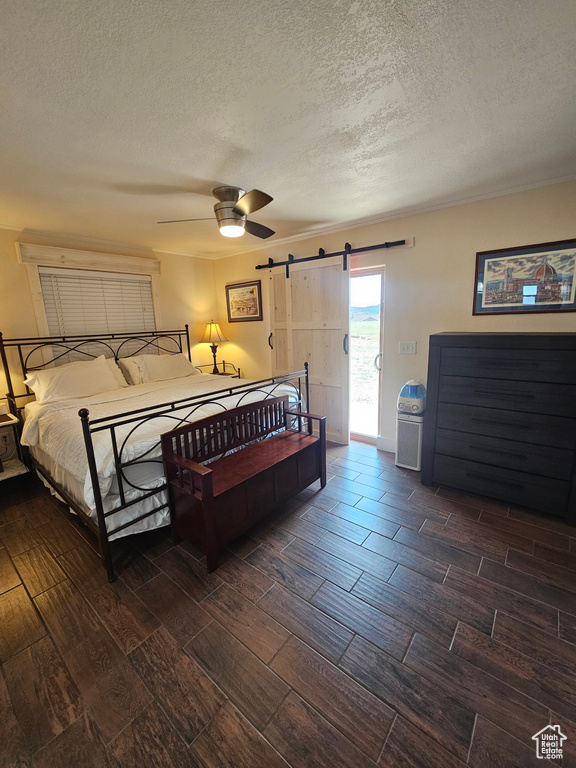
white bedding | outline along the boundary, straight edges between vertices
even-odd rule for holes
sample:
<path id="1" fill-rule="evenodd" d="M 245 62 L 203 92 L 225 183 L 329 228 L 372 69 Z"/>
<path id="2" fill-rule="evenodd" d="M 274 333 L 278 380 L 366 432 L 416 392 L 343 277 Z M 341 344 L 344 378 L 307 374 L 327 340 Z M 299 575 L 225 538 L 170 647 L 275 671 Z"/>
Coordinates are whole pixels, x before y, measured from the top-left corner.
<path id="1" fill-rule="evenodd" d="M 88 408 L 90 420 L 111 416 L 118 416 L 127 412 L 198 395 L 209 395 L 217 390 L 249 386 L 252 382 L 245 380 L 232 383 L 221 376 L 201 374 L 194 376 L 131 386 L 86 398 L 41 405 L 35 402 L 26 405 L 22 443 L 30 447 L 33 454 L 37 451 L 49 456 L 52 464 L 71 476 L 69 486 L 83 489 L 81 504 L 95 517 L 95 503 L 78 410 Z M 179 418 L 187 416 L 194 407 L 194 414 L 187 420 L 197 420 L 221 411 L 222 407 L 215 403 L 208 403 L 199 408 L 188 405 L 165 416 L 138 423 L 125 425 L 116 430 L 119 451 L 127 438 L 126 446 L 122 451 L 122 462 L 130 461 L 144 456 L 152 461 L 125 470 L 125 476 L 141 488 L 153 489 L 164 483 L 159 436 L 179 425 Z M 92 435 L 104 510 L 109 512 L 120 504 L 110 432 L 105 430 Z M 274 389 L 274 396 L 289 394 L 292 400 L 297 400 L 296 390 L 289 384 L 268 386 L 247 395 L 237 394 L 218 396 L 218 402 L 229 408 L 235 407 L 239 399 L 244 403 L 261 400 L 270 389 Z M 108 528 L 112 528 L 153 508 L 159 501 L 157 495 L 109 518 Z M 168 524 L 166 512 L 159 514 L 155 522 L 148 520 L 145 526 L 130 526 L 118 535 L 127 535 L 149 527 Z M 124 483 L 126 501 L 138 498 L 143 491 L 130 488 Z"/>

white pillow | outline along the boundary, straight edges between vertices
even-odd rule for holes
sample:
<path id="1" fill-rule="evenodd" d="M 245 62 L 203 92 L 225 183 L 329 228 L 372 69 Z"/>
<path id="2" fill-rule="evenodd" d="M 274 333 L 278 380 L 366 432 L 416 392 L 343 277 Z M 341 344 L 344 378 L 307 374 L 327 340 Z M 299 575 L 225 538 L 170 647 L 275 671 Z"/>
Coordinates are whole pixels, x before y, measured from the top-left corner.
<path id="1" fill-rule="evenodd" d="M 118 363 L 128 383 L 133 385 L 143 383 L 143 374 L 142 370 L 143 366 L 142 360 L 143 356 L 132 356 L 134 357 L 119 359 Z"/>
<path id="2" fill-rule="evenodd" d="M 181 353 L 171 355 L 143 355 L 143 371 L 146 382 L 150 382 L 166 380 L 195 375 L 201 372 L 193 366 L 186 356 Z"/>
<path id="3" fill-rule="evenodd" d="M 115 379 L 117 383 L 118 387 L 125 387 L 129 386 L 121 370 L 117 364 L 114 358 L 105 358 L 107 364 Z"/>
<path id="4" fill-rule="evenodd" d="M 119 389 L 119 386 L 103 355 L 93 360 L 67 364 L 52 368 L 36 371 L 23 382 L 35 393 L 37 402 L 43 404 L 85 397 Z"/>

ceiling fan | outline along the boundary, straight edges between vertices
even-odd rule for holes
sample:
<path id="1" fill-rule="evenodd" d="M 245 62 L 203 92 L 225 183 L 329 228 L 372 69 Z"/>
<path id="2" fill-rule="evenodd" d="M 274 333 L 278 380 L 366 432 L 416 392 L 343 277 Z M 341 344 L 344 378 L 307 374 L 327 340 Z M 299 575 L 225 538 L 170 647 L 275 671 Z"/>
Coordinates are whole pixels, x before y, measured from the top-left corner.
<path id="1" fill-rule="evenodd" d="M 256 188 L 248 192 L 240 188 L 231 186 L 221 186 L 212 190 L 212 194 L 219 202 L 214 206 L 214 210 L 220 233 L 227 237 L 238 237 L 243 235 L 245 231 L 257 237 L 265 239 L 275 234 L 273 230 L 261 224 L 248 220 L 247 216 L 269 204 L 274 198 Z M 207 218 L 191 219 L 156 222 L 160 224 L 207 220 Z"/>

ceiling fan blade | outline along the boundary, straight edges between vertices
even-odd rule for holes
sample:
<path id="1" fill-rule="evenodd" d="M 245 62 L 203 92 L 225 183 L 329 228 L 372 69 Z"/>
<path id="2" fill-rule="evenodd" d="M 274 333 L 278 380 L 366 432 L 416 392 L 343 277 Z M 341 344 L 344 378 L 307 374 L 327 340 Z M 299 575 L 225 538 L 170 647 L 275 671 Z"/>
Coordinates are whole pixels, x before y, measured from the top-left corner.
<path id="1" fill-rule="evenodd" d="M 233 209 L 234 212 L 242 215 L 248 215 L 262 208 L 271 202 L 273 198 L 267 194 L 257 189 L 253 189 L 242 196 L 238 201 Z"/>
<path id="2" fill-rule="evenodd" d="M 187 222 L 194 221 L 209 220 L 213 220 L 214 217 L 209 217 L 208 218 L 188 219 L 182 220 L 178 220 L 160 221 L 156 224 L 174 223 Z"/>
<path id="3" fill-rule="evenodd" d="M 249 220 L 246 220 L 245 225 L 245 230 L 250 234 L 260 238 L 265 239 L 275 234 L 275 232 L 269 228 L 265 226 Z"/>

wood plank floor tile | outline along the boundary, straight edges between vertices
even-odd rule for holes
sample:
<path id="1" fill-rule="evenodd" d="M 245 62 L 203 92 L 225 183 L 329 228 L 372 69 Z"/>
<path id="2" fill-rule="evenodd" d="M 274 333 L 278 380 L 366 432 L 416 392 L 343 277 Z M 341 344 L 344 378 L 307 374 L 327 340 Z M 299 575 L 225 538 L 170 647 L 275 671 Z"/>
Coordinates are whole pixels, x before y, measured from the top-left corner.
<path id="1" fill-rule="evenodd" d="M 439 743 L 428 736 L 399 715 L 395 720 L 378 765 L 384 768 L 465 768 L 465 763 L 444 749 Z"/>
<path id="2" fill-rule="evenodd" d="M 116 737 L 109 743 L 109 750 L 121 768 L 188 768 L 191 764 L 189 751 L 157 703 L 154 702 L 147 707 Z"/>
<path id="3" fill-rule="evenodd" d="M 437 491 L 436 496 L 460 502 L 466 505 L 482 510 L 491 511 L 506 516 L 508 515 L 509 505 L 505 503 L 479 495 L 465 492 L 460 490 L 444 487 L 440 487 Z"/>
<path id="4" fill-rule="evenodd" d="M 158 620 L 139 599 L 122 581 L 118 580 L 113 583 L 108 583 L 90 594 L 88 599 L 94 610 L 116 641 L 122 650 L 127 654 L 153 633 L 161 625 Z"/>
<path id="5" fill-rule="evenodd" d="M 534 543 L 532 539 L 503 529 L 492 526 L 481 521 L 477 522 L 451 516 L 446 524 L 447 528 L 458 531 L 467 532 L 487 546 L 492 546 L 495 550 L 498 544 L 503 545 L 516 550 L 532 554 Z"/>
<path id="6" fill-rule="evenodd" d="M 155 693 L 155 698 L 167 715 L 181 737 L 188 745 L 192 742 L 224 702 L 225 697 L 215 684 L 193 659 L 187 655 L 164 628 L 160 628 L 128 656 L 133 667 L 144 684 Z"/>
<path id="7" fill-rule="evenodd" d="M 63 513 L 60 506 L 55 506 L 51 497 L 47 497 L 43 493 L 42 496 L 31 499 L 22 503 L 19 507 L 28 520 L 35 528 L 51 522 L 57 518 L 61 518 Z M 67 511 L 63 514 L 68 514 Z"/>
<path id="8" fill-rule="evenodd" d="M 284 530 L 267 525 L 268 526 L 260 526 L 250 529 L 249 534 L 260 544 L 264 544 L 270 549 L 280 552 L 296 538 Z M 243 558 L 246 559 L 247 555 Z"/>
<path id="9" fill-rule="evenodd" d="M 440 584 L 425 577 L 403 566 L 398 566 L 389 580 L 389 584 L 407 593 L 426 601 L 430 607 L 447 613 L 455 618 L 466 622 L 489 634 L 492 628 L 494 616 L 494 610 L 487 607 L 468 595 L 455 590 L 445 584 Z"/>
<path id="10" fill-rule="evenodd" d="M 312 754 L 314 768 L 375 768 L 375 763 L 366 756 L 325 719 L 293 692 L 291 692 L 264 731 L 265 736 L 293 768 L 310 768 Z M 298 738 L 293 737 L 297 732 Z"/>
<path id="11" fill-rule="evenodd" d="M 339 491 L 346 491 L 353 494 L 358 487 L 354 482 L 341 477 L 335 476 L 327 483 L 330 487 L 330 494 L 337 498 Z M 379 489 L 375 489 L 368 486 L 362 486 L 362 496 L 378 501 L 384 495 Z"/>
<path id="12" fill-rule="evenodd" d="M 576 551 L 569 552 L 558 550 L 547 545 L 542 544 L 535 542 L 533 553 L 534 557 L 561 567 L 576 571 Z"/>
<path id="13" fill-rule="evenodd" d="M 421 490 L 416 490 L 410 498 L 410 502 L 419 506 L 420 508 L 433 510 L 437 513 L 445 516 L 452 515 L 469 520 L 478 520 L 480 515 L 478 509 L 465 503 L 444 498 L 438 495 L 432 495 Z"/>
<path id="14" fill-rule="evenodd" d="M 574 679 L 538 662 L 532 655 L 528 656 L 491 638 L 464 624 L 459 624 L 452 645 L 452 651 L 475 666 L 496 677 L 547 707 L 576 722 L 576 692 L 574 688 Z"/>
<path id="15" fill-rule="evenodd" d="M 2 547 L 0 550 L 0 594 L 8 591 L 19 585 L 21 581 L 20 577 L 14 567 L 6 548 Z"/>
<path id="16" fill-rule="evenodd" d="M 375 461 L 373 466 L 372 464 L 361 460 L 353 460 L 348 458 L 340 457 L 333 462 L 332 467 L 343 467 L 355 471 L 359 474 L 366 474 L 374 477 L 378 477 L 382 471 L 382 465 L 376 462 Z"/>
<path id="17" fill-rule="evenodd" d="M 394 537 L 400 527 L 398 524 L 364 511 L 356 507 L 352 507 L 346 504 L 340 503 L 331 511 L 331 515 L 335 515 L 358 525 L 368 530 L 390 538 Z"/>
<path id="18" fill-rule="evenodd" d="M 0 663 L 4 663 L 10 658 L 42 638 L 46 634 L 46 630 L 35 609 L 24 587 L 20 585 L 11 590 L 0 595 Z"/>
<path id="19" fill-rule="evenodd" d="M 270 616 L 252 602 L 228 585 L 224 584 L 201 603 L 207 612 L 263 661 L 268 663 L 289 638 L 291 634 Z"/>
<path id="20" fill-rule="evenodd" d="M 395 715 L 393 710 L 339 669 L 331 664 L 294 636 L 282 649 L 270 666 L 299 696 L 307 702 L 369 757 L 376 761 Z"/>
<path id="21" fill-rule="evenodd" d="M 245 558 L 249 554 L 257 548 L 261 543 L 247 534 L 244 534 L 239 537 L 227 545 L 227 551 L 231 552 L 241 559 Z"/>
<path id="22" fill-rule="evenodd" d="M 92 633 L 101 629 L 101 624 L 93 610 L 70 580 L 66 580 L 38 595 L 34 600 L 36 606 L 45 623 L 56 646 L 62 654 L 66 654 Z"/>
<path id="23" fill-rule="evenodd" d="M 126 546 L 121 555 L 115 562 L 115 569 L 120 578 L 128 587 L 134 591 L 157 576 L 160 572 L 157 566 L 137 548 L 136 543 Z"/>
<path id="24" fill-rule="evenodd" d="M 287 629 L 334 663 L 338 661 L 352 639 L 353 633 L 321 611 L 279 585 L 275 585 L 257 604 Z"/>
<path id="25" fill-rule="evenodd" d="M 262 730 L 289 691 L 289 687 L 254 655 L 221 626 L 217 622 L 213 622 L 198 635 L 186 646 L 186 650 L 231 700 L 244 716 L 258 729 Z"/>
<path id="26" fill-rule="evenodd" d="M 29 594 L 33 597 L 68 578 L 47 548 L 42 544 L 12 558 L 16 567 Z"/>
<path id="27" fill-rule="evenodd" d="M 558 549 L 569 550 L 569 538 L 567 535 L 558 533 L 529 523 L 489 512 L 483 511 L 480 517 L 480 522 L 489 525 L 494 529 L 499 529 L 554 547 Z"/>
<path id="28" fill-rule="evenodd" d="M 304 519 L 312 521 L 318 526 L 323 528 L 323 534 L 328 531 L 341 537 L 357 544 L 362 544 L 370 533 L 370 530 L 358 525 L 330 512 L 326 512 L 313 506 L 311 506 L 304 515 Z"/>
<path id="29" fill-rule="evenodd" d="M 290 768 L 280 755 L 230 702 L 226 702 L 194 742 L 190 750 L 204 768 L 282 768 Z"/>
<path id="30" fill-rule="evenodd" d="M 505 542 L 478 535 L 482 533 L 477 529 L 473 530 L 456 526 L 449 521 L 442 525 L 434 521 L 426 520 L 419 532 L 428 536 L 450 544 L 465 551 L 474 553 L 478 555 L 488 557 L 498 562 L 504 563 L 509 546 Z"/>
<path id="31" fill-rule="evenodd" d="M 413 635 L 413 631 L 399 621 L 375 608 L 356 596 L 330 583 L 325 583 L 311 599 L 312 604 L 334 619 L 397 659 L 402 659 Z"/>
<path id="32" fill-rule="evenodd" d="M 14 713 L 3 675 L 0 673 L 0 765 L 10 768 L 32 768 L 32 755 L 28 741 Z"/>
<path id="33" fill-rule="evenodd" d="M 554 712 L 551 712 L 550 719 L 550 724 L 559 726 L 561 733 L 568 738 L 562 743 L 563 757 L 561 763 L 558 759 L 557 763 L 564 768 L 576 768 L 576 743 L 573 737 L 576 730 L 576 724 L 571 722 Z M 542 765 L 542 760 L 539 760 L 540 765 Z M 533 746 L 536 743 L 532 742 Z M 549 763 L 553 765 L 556 763 Z"/>
<path id="34" fill-rule="evenodd" d="M 483 717 L 479 717 L 475 730 L 470 754 L 469 763 L 470 768 L 492 768 L 496 766 L 500 768 L 541 768 L 543 761 L 537 759 L 534 746 L 530 747 L 526 744 L 519 741 Z M 555 764 L 545 760 L 545 764 Z"/>
<path id="35" fill-rule="evenodd" d="M 309 543 L 314 544 L 324 535 L 325 530 L 304 517 L 301 517 L 293 515 L 282 520 L 278 525 L 279 528 L 300 539 Z M 310 507 L 307 504 L 303 506 L 303 512 Z"/>
<path id="36" fill-rule="evenodd" d="M 527 554 L 511 550 L 508 555 L 506 563 L 511 567 L 523 572 L 542 579 L 576 593 L 576 571 L 548 562 L 539 559 Z M 576 607 L 576 594 L 574 594 L 574 601 Z"/>
<path id="37" fill-rule="evenodd" d="M 534 734 L 548 718 L 547 706 L 538 703 L 499 678 L 492 677 L 490 673 L 473 663 L 472 659 L 466 658 L 442 648 L 424 636 L 417 633 L 406 656 L 405 663 L 410 669 L 424 677 L 434 686 L 455 698 L 470 709 L 502 725 L 510 733 L 520 738 Z M 486 635 L 473 630 L 477 636 L 489 639 Z"/>
<path id="38" fill-rule="evenodd" d="M 418 530 L 428 518 L 443 524 L 446 520 L 448 516 L 439 514 L 433 510 L 426 511 L 414 504 L 395 496 L 392 502 L 387 500 L 388 494 L 377 501 L 364 497 L 355 505 L 360 509 L 381 517 L 385 519 L 413 529 Z"/>
<path id="39" fill-rule="evenodd" d="M 284 555 L 308 570 L 329 581 L 336 584 L 344 589 L 349 590 L 353 587 L 362 573 L 361 570 L 330 554 L 314 546 L 300 540 L 296 540 L 284 549 Z"/>
<path id="40" fill-rule="evenodd" d="M 376 478 L 366 474 L 361 474 L 356 477 L 355 481 L 358 485 L 358 492 L 361 492 L 361 488 L 365 485 L 381 491 L 384 493 L 392 493 L 399 497 L 403 498 L 407 500 L 414 491 L 413 485 L 409 482 L 403 482 L 402 476 L 388 473 L 385 473 Z"/>
<path id="41" fill-rule="evenodd" d="M 459 701 L 405 665 L 396 661 L 362 638 L 356 637 L 347 650 L 339 665 L 372 692 L 415 726 L 437 741 L 450 752 L 464 761 L 466 760 L 475 718 L 474 712 Z"/>
<path id="42" fill-rule="evenodd" d="M 82 768 L 121 768 L 109 752 L 95 722 L 84 714 L 34 756 L 34 768 L 58 768 L 66 766 Z"/>
<path id="43" fill-rule="evenodd" d="M 63 657 L 73 679 L 82 695 L 86 709 L 96 722 L 107 743 L 124 729 L 152 700 L 152 696 L 134 670 L 126 657 L 113 640 L 107 631 L 102 627 L 87 636 Z"/>
<path id="44" fill-rule="evenodd" d="M 434 605 L 430 605 L 425 598 L 421 599 L 415 595 L 405 592 L 379 580 L 368 574 L 363 574 L 352 590 L 352 594 L 356 595 L 387 615 L 394 617 L 412 630 L 421 632 L 445 647 L 449 646 L 458 622 L 456 618 L 440 610 Z"/>
<path id="45" fill-rule="evenodd" d="M 380 579 L 386 581 L 395 569 L 396 563 L 362 546 L 357 545 L 333 534 L 327 533 L 317 546 L 328 553 L 345 561 L 364 571 L 365 570 Z"/>
<path id="46" fill-rule="evenodd" d="M 481 604 L 489 608 L 504 612 L 538 628 L 556 634 L 558 623 L 558 611 L 554 608 L 532 599 L 509 588 L 475 575 L 467 573 L 456 568 L 451 568 L 444 583 L 445 586 L 471 598 Z M 471 622 L 462 617 L 467 624 Z"/>
<path id="47" fill-rule="evenodd" d="M 550 667 L 553 673 L 557 672 L 576 680 L 576 646 L 527 625 L 523 622 L 498 611 L 493 628 L 492 637 L 499 642 L 527 656 L 545 667 Z"/>
<path id="48" fill-rule="evenodd" d="M 205 564 L 200 563 L 188 553 L 179 547 L 175 547 L 156 558 L 155 564 L 196 601 L 200 602 L 223 583 L 216 573 L 208 574 Z"/>
<path id="49" fill-rule="evenodd" d="M 448 568 L 447 563 L 437 561 L 429 558 L 409 547 L 395 540 L 392 540 L 375 533 L 371 533 L 362 546 L 392 561 L 403 565 L 435 581 L 442 582 L 447 572 Z"/>
<path id="50" fill-rule="evenodd" d="M 35 528 L 29 524 L 25 517 L 19 517 L 13 521 L 5 524 L 0 527 L 0 540 L 3 544 L 11 557 L 15 556 L 42 543 L 42 538 Z"/>
<path id="51" fill-rule="evenodd" d="M 340 496 L 337 498 L 333 498 L 329 493 L 308 489 L 306 489 L 299 493 L 295 498 L 309 505 L 313 504 L 318 508 L 327 511 L 331 509 L 341 500 Z M 348 497 L 348 492 L 344 492 L 344 496 Z"/>
<path id="52" fill-rule="evenodd" d="M 274 584 L 273 580 L 246 561 L 235 555 L 228 556 L 224 555 L 217 570 L 217 574 L 220 579 L 233 587 L 247 598 L 255 602 Z"/>
<path id="53" fill-rule="evenodd" d="M 211 616 L 163 572 L 159 575 L 136 590 L 136 594 L 146 606 L 169 632 L 182 647 L 212 621 Z"/>
<path id="54" fill-rule="evenodd" d="M 85 595 L 107 583 L 108 581 L 106 572 L 99 557 L 84 544 L 57 557 L 57 561 L 70 578 L 81 592 Z"/>
<path id="55" fill-rule="evenodd" d="M 501 585 L 553 607 L 571 614 L 576 614 L 576 600 L 573 592 L 552 584 L 542 579 L 527 574 L 512 568 L 487 560 L 483 560 L 479 573 L 480 577 Z"/>
<path id="56" fill-rule="evenodd" d="M 535 511 L 536 510 L 511 505 L 509 513 L 510 519 L 536 526 L 549 532 L 554 532 L 571 537 L 574 536 L 574 526 L 568 524 L 563 519 Z M 551 542 L 550 546 L 555 546 Z"/>
<path id="57" fill-rule="evenodd" d="M 563 640 L 576 645 L 576 616 L 560 612 L 559 617 L 559 635 Z"/>
<path id="58" fill-rule="evenodd" d="M 290 559 L 283 554 L 275 551 L 264 545 L 247 556 L 246 561 L 263 572 L 270 578 L 291 590 L 305 599 L 309 598 L 323 583 L 323 579 Z"/>
<path id="59" fill-rule="evenodd" d="M 73 527 L 74 525 L 78 526 L 80 524 L 65 519 L 61 516 L 59 516 L 50 522 L 40 526 L 36 529 L 40 534 L 44 542 L 53 555 L 58 556 L 66 552 L 79 546 L 84 540 L 78 528 Z"/>
<path id="60" fill-rule="evenodd" d="M 134 544 L 140 552 L 153 561 L 158 557 L 171 549 L 175 546 L 170 535 L 170 528 L 167 526 L 159 529 L 144 532 L 134 536 Z"/>
<path id="61" fill-rule="evenodd" d="M 7 661 L 3 667 L 6 684 L 17 720 L 26 736 L 26 740 L 33 752 L 39 750 L 60 733 L 82 714 L 83 708 L 80 696 L 50 638 L 44 637 Z"/>
<path id="62" fill-rule="evenodd" d="M 397 541 L 413 549 L 434 560 L 452 564 L 472 573 L 476 573 L 479 567 L 481 559 L 478 555 L 470 553 L 460 548 L 443 541 L 429 537 L 425 535 L 402 526 L 394 537 L 394 541 Z"/>

